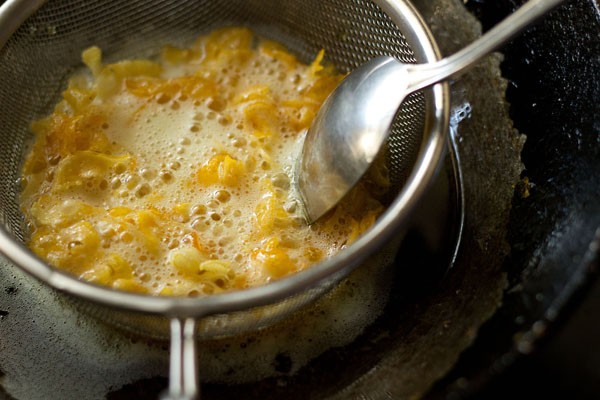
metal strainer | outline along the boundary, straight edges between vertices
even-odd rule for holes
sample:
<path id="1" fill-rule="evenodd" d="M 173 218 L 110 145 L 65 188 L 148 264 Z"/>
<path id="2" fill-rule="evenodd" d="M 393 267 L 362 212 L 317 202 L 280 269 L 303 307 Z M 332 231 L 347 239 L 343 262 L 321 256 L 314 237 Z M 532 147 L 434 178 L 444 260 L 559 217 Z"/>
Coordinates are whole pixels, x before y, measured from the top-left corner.
<path id="1" fill-rule="evenodd" d="M 83 282 L 48 266 L 22 245 L 27 234 L 18 204 L 20 170 L 30 136 L 28 124 L 50 112 L 71 74 L 81 66 L 80 53 L 92 44 L 102 48 L 108 62 L 135 56 L 151 56 L 165 44 L 186 45 L 201 34 L 221 26 L 248 26 L 258 34 L 282 42 L 303 61 L 309 62 L 321 48 L 326 49 L 327 58 L 342 71 L 348 71 L 378 55 L 391 55 L 406 63 L 435 61 L 440 57 L 429 32 L 413 7 L 404 0 L 316 0 L 306 1 L 278 0 L 182 1 L 142 0 L 89 2 L 81 0 L 9 0 L 0 9 L 0 141 L 0 217 L 0 251 L 17 266 L 65 294 L 87 311 L 112 324 L 137 333 L 156 338 L 171 337 L 171 377 L 168 398 L 195 398 L 198 394 L 196 370 L 195 339 L 235 334 L 261 328 L 281 319 L 327 291 L 369 257 L 379 254 L 392 235 L 402 229 L 436 173 L 445 150 L 449 103 L 447 85 L 440 84 L 407 98 L 396 116 L 388 147 L 388 164 L 392 181 L 389 203 L 385 212 L 371 229 L 340 254 L 305 271 L 262 287 L 199 298 L 154 297 L 121 292 Z M 380 257 L 377 262 L 392 263 Z"/>

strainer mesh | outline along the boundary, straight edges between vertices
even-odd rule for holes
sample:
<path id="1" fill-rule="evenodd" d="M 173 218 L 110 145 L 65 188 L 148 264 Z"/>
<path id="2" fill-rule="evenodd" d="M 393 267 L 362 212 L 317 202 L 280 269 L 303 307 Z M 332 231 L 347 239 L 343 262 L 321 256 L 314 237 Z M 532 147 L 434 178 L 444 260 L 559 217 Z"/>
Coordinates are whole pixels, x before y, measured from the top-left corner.
<path id="1" fill-rule="evenodd" d="M 294 1 L 283 0 L 179 1 L 156 0 L 102 1 L 50 0 L 24 23 L 0 52 L 0 146 L 0 215 L 6 228 L 21 242 L 26 234 L 18 204 L 20 170 L 30 135 L 28 127 L 30 122 L 50 112 L 71 74 L 81 66 L 80 55 L 82 50 L 92 45 L 101 47 L 108 61 L 137 56 L 149 56 L 166 44 L 185 45 L 201 34 L 221 26 L 241 25 L 250 27 L 259 34 L 283 43 L 303 61 L 310 62 L 321 48 L 326 49 L 326 58 L 343 71 L 348 71 L 377 55 L 392 55 L 405 62 L 415 62 L 413 52 L 396 25 L 376 4 L 366 0 L 345 1 L 335 0 Z M 424 128 L 425 102 L 422 95 L 414 94 L 405 101 L 394 123 L 388 155 L 394 198 L 408 174 L 418 153 Z M 301 304 L 323 290 L 305 292 L 301 301 L 289 302 Z"/>

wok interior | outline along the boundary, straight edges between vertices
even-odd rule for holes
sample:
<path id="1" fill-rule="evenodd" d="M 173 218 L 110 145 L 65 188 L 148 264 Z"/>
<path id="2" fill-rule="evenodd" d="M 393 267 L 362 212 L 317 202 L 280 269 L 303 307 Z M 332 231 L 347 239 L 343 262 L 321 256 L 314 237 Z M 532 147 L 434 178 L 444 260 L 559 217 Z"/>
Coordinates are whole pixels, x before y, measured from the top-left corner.
<path id="1" fill-rule="evenodd" d="M 142 56 L 151 56 L 165 44 L 186 45 L 202 33 L 221 26 L 248 26 L 259 34 L 283 43 L 303 61 L 310 62 L 321 48 L 326 49 L 326 59 L 345 72 L 375 56 L 385 54 L 392 55 L 405 62 L 415 62 L 416 56 L 395 22 L 375 4 L 369 1 L 346 2 L 337 0 L 323 1 L 178 1 L 109 1 L 98 3 L 79 1 L 56 0 L 48 2 L 22 24 L 0 53 L 0 100 L 4 106 L 0 117 L 0 141 L 3 150 L 0 154 L 1 179 L 0 212 L 6 228 L 17 241 L 23 242 L 27 234 L 18 205 L 20 167 L 30 138 L 29 123 L 48 113 L 56 102 L 70 75 L 82 67 L 80 56 L 82 50 L 92 45 L 102 48 L 107 62 Z M 402 106 L 394 123 L 387 155 L 392 185 L 389 198 L 395 198 L 400 191 L 421 148 L 421 144 L 428 139 L 426 113 L 430 112 L 424 95 L 416 94 L 409 97 Z M 198 330 L 223 334 L 236 332 L 243 327 L 252 329 L 271 322 L 318 296 L 344 276 L 338 274 L 283 302 L 256 310 L 207 319 Z M 118 325 L 140 327 L 144 325 L 153 326 L 155 317 L 138 316 L 150 320 L 150 324 L 136 323 L 132 312 L 111 312 L 108 319 Z M 98 314 L 105 314 L 92 304 L 86 306 Z M 146 334 L 158 331 L 152 327 L 141 331 Z M 416 44 L 417 55 L 422 59 L 420 44 Z"/>

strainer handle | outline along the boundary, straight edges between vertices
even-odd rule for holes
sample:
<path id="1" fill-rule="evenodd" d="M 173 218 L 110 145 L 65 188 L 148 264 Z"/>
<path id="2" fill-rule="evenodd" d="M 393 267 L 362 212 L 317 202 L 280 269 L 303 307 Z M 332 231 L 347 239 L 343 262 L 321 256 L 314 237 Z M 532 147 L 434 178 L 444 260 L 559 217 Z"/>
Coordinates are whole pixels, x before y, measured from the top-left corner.
<path id="1" fill-rule="evenodd" d="M 423 64 L 411 64 L 407 66 L 409 80 L 408 85 L 408 91 L 413 92 L 424 88 L 451 77 L 456 77 L 467 70 L 486 55 L 494 51 L 524 30 L 534 22 L 565 1 L 563 0 L 530 0 L 474 42 L 454 54 L 435 63 Z"/>
<path id="2" fill-rule="evenodd" d="M 192 318 L 173 318 L 170 322 L 171 335 L 170 356 L 169 386 L 168 391 L 161 396 L 161 400 L 198 400 L 200 397 L 200 391 L 198 381 L 196 334 L 196 319 Z"/>

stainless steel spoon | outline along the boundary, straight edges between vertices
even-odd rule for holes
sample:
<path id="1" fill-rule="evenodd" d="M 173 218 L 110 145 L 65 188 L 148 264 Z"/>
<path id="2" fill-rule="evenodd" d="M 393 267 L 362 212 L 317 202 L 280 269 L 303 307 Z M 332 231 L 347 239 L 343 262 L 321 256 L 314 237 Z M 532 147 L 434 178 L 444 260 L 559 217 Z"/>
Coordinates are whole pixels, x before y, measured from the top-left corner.
<path id="1" fill-rule="evenodd" d="M 296 184 L 309 223 L 316 221 L 339 202 L 366 172 L 388 137 L 391 124 L 400 105 L 407 95 L 459 74 L 515 36 L 532 23 L 560 4 L 564 0 L 530 0 L 524 5 L 480 38 L 454 55 L 434 63 L 424 64 L 404 64 L 391 57 L 378 57 L 363 65 L 349 74 L 323 104 L 306 136 L 296 170 Z"/>

